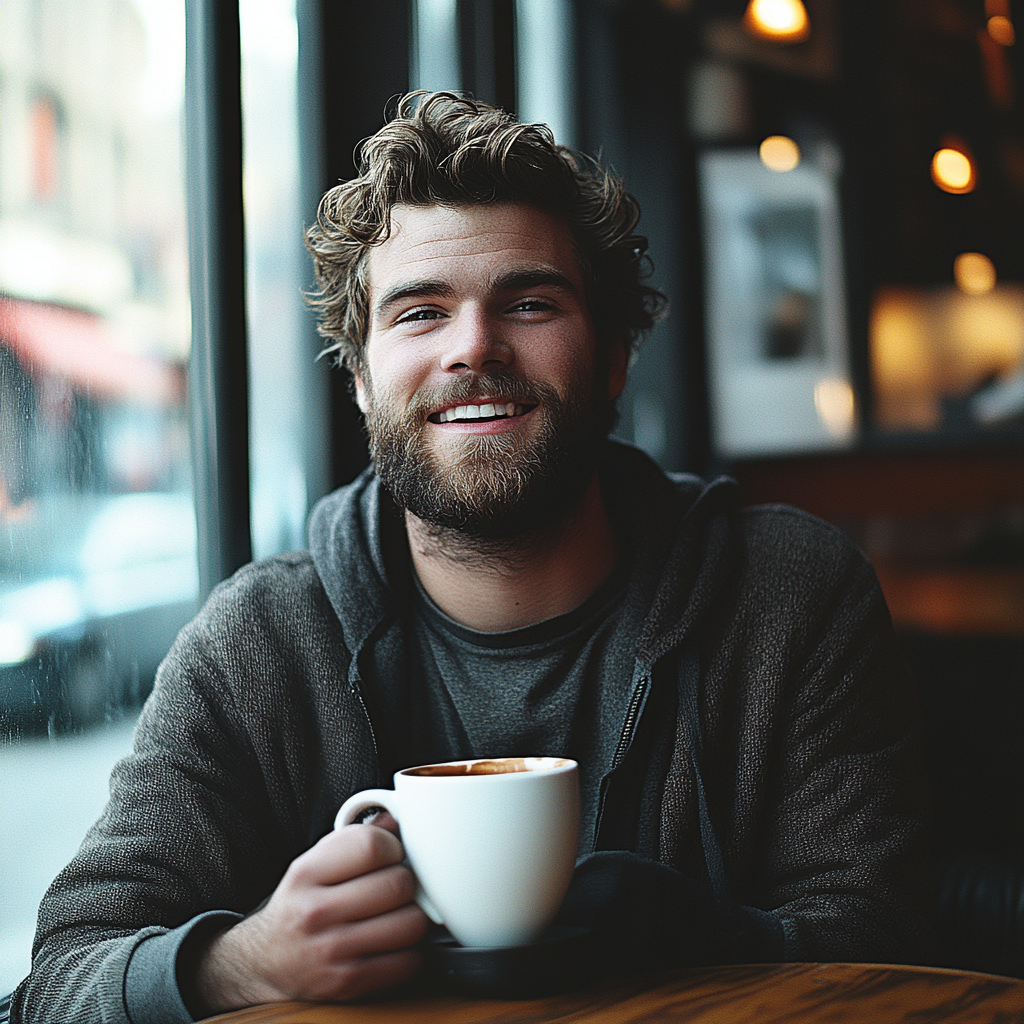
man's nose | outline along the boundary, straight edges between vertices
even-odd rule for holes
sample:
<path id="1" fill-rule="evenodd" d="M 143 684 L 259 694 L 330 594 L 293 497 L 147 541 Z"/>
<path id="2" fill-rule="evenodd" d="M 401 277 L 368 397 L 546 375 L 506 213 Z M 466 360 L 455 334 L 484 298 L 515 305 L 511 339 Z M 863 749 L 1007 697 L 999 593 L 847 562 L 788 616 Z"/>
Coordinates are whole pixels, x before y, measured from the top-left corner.
<path id="1" fill-rule="evenodd" d="M 500 327 L 482 311 L 464 311 L 445 334 L 441 360 L 444 371 L 457 373 L 468 371 L 483 373 L 511 365 L 514 360 L 514 353 Z"/>

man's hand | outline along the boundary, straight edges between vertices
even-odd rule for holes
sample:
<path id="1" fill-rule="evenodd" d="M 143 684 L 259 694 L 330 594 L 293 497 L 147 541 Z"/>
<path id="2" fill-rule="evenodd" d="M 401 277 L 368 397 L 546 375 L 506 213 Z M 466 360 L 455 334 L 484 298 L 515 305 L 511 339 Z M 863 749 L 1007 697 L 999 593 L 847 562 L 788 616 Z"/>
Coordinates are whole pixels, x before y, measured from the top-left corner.
<path id="1" fill-rule="evenodd" d="M 255 1004 L 289 1000 L 342 1001 L 410 979 L 420 967 L 420 954 L 412 948 L 427 932 L 427 917 L 413 901 L 414 877 L 402 863 L 405 855 L 392 818 L 380 814 L 373 825 L 352 825 L 330 833 L 292 863 L 265 907 L 214 937 L 197 958 L 197 969 L 191 981 L 192 1010 L 208 1015 Z"/>

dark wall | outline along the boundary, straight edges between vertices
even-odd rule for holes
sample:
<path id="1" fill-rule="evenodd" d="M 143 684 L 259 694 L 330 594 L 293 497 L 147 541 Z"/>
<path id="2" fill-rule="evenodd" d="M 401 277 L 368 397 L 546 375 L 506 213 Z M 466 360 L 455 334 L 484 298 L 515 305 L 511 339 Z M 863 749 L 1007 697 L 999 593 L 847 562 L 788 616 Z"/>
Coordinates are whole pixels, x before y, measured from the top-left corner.
<path id="1" fill-rule="evenodd" d="M 1021 737 L 1024 725 L 1024 637 L 960 637 L 907 633 L 900 640 L 919 687 L 928 767 L 933 789 L 935 851 L 940 857 L 981 850 L 1020 863 L 1024 858 L 1024 759 L 1021 755 Z"/>
<path id="2" fill-rule="evenodd" d="M 873 275 L 879 282 L 928 285 L 952 282 L 952 261 L 959 252 L 979 250 L 992 258 L 1004 280 L 1024 281 L 1024 123 L 1020 95 L 1024 74 L 1020 43 L 1007 49 L 990 42 L 984 32 L 985 5 L 959 2 L 925 4 L 888 0 L 842 5 L 844 52 L 843 85 L 848 161 L 863 196 L 858 208 L 869 240 Z M 977 187 L 968 195 L 951 195 L 938 189 L 923 171 L 947 135 L 957 137 L 972 150 L 978 170 Z M 1005 70 L 1018 96 L 1004 96 L 993 79 Z M 1024 14 L 1024 5 L 1014 4 L 1018 27 Z"/>
<path id="3" fill-rule="evenodd" d="M 306 150 L 303 155 L 304 190 L 309 197 L 322 195 L 327 189 L 356 175 L 354 153 L 359 143 L 382 127 L 389 102 L 409 90 L 409 16 L 407 0 L 374 0 L 373 4 L 346 0 L 299 0 L 300 54 L 304 92 Z M 332 487 L 351 481 L 369 461 L 361 419 L 351 394 L 349 374 L 341 369 L 333 370 L 330 417 Z"/>
<path id="4" fill-rule="evenodd" d="M 692 19 L 678 16 L 653 0 L 611 4 L 602 0 L 582 0 L 577 4 L 579 88 L 579 146 L 613 168 L 642 205 L 641 233 L 648 237 L 655 273 L 652 282 L 670 298 L 669 313 L 644 343 L 621 401 L 620 434 L 643 442 L 640 414 L 662 418 L 665 445 L 656 457 L 665 468 L 701 471 L 707 463 L 707 421 L 701 319 L 700 235 L 696 201 L 694 150 L 683 131 L 684 83 L 695 45 Z"/>

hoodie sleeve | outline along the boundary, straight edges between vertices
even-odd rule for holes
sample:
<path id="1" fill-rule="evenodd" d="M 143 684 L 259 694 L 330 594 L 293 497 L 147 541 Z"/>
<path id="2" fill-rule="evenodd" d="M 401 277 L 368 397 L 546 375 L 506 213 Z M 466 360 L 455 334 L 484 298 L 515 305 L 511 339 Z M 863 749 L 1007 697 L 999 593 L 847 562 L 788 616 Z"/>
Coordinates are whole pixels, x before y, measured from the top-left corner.
<path id="1" fill-rule="evenodd" d="M 111 778 L 111 798 L 100 820 L 90 829 L 74 859 L 56 879 L 41 903 L 30 977 L 17 989 L 13 1003 L 15 1021 L 137 1024 L 158 1019 L 175 1022 L 192 1021 L 177 993 L 175 970 L 179 945 L 206 912 L 249 909 L 280 867 L 281 848 L 254 824 L 268 815 L 257 784 L 243 782 L 246 766 L 253 767 L 253 755 L 234 732 L 218 666 L 205 650 L 202 630 L 193 625 L 178 641 L 160 670 L 156 687 L 138 723 L 133 754 L 117 765 Z M 260 870 L 244 869 L 246 849 L 267 851 Z"/>
<path id="2" fill-rule="evenodd" d="M 737 899 L 769 912 L 782 927 L 786 960 L 914 961 L 926 950 L 925 906 L 929 873 L 928 844 L 929 800 L 919 739 L 916 699 L 877 579 L 862 554 L 835 529 L 790 509 L 759 515 L 749 545 L 745 614 L 739 633 L 727 641 L 741 656 L 732 663 L 745 708 L 735 732 L 717 727 L 718 757 L 724 756 L 723 740 L 731 744 L 736 784 L 716 787 L 719 801 L 727 792 L 733 808 L 731 829 L 724 833 L 726 860 L 733 863 Z"/>
<path id="3" fill-rule="evenodd" d="M 321 590 L 310 591 L 308 560 L 246 569 L 214 593 L 202 613 L 182 631 L 162 666 L 136 729 L 134 751 L 113 770 L 109 803 L 72 861 L 57 878 L 41 903 L 30 976 L 15 990 L 13 1020 L 43 1024 L 109 1022 L 120 1024 L 192 1020 L 177 990 L 178 953 L 195 928 L 222 925 L 252 910 L 273 890 L 291 861 L 330 828 L 331 816 L 344 797 L 375 779 L 375 762 L 366 727 L 338 684 L 345 676 L 336 621 L 314 606 L 327 604 Z M 318 704 L 317 686 L 332 700 L 330 722 L 324 726 L 310 709 Z M 341 754 L 329 769 L 305 752 L 327 748 Z"/>

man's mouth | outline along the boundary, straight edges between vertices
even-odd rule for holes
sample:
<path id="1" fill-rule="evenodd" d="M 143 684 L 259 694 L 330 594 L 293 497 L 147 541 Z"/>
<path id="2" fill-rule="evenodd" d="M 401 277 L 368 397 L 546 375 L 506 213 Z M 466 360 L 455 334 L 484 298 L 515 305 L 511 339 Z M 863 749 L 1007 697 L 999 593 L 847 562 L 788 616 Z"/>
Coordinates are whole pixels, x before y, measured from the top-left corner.
<path id="1" fill-rule="evenodd" d="M 428 415 L 428 421 L 438 424 L 453 422 L 488 421 L 522 416 L 536 408 L 536 403 L 488 402 L 475 404 L 457 405 Z"/>

